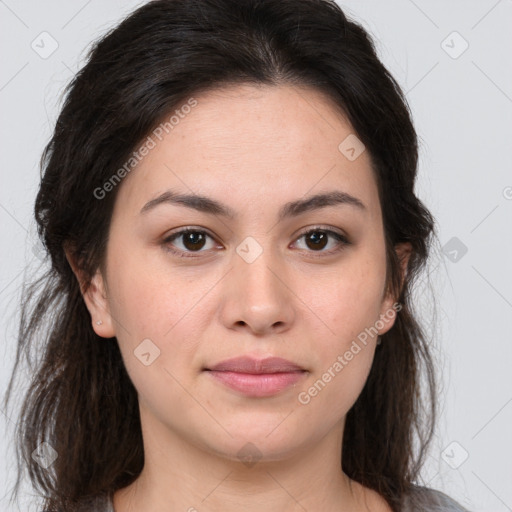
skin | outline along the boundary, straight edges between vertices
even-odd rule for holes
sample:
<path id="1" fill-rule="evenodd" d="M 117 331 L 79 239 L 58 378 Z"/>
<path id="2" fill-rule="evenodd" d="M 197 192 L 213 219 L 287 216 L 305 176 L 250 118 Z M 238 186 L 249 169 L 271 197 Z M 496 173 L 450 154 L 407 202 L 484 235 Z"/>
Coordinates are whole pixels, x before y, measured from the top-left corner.
<path id="1" fill-rule="evenodd" d="M 341 450 L 345 416 L 363 389 L 374 357 L 377 337 L 370 337 L 366 346 L 305 406 L 298 401 L 299 393 L 311 387 L 349 348 L 358 335 L 391 309 L 396 298 L 385 295 L 385 250 L 381 208 L 367 150 L 351 162 L 337 148 L 353 130 L 332 102 L 313 89 L 288 86 L 259 87 L 239 85 L 194 96 L 198 103 L 122 181 L 114 207 L 107 250 L 105 275 L 98 271 L 84 295 L 97 335 L 117 338 L 128 373 L 138 391 L 146 462 L 140 478 L 114 495 L 115 512 L 224 511 L 391 511 L 381 496 L 351 480 L 340 470 Z M 268 398 L 249 398 L 212 379 L 202 368 L 239 355 L 284 357 L 308 370 L 298 384 Z M 205 195 L 228 205 L 238 216 L 233 220 L 168 203 L 141 214 L 141 207 L 167 189 Z M 347 205 L 330 206 L 277 222 L 277 212 L 284 203 L 331 190 L 345 191 L 363 201 L 366 211 Z M 302 234 L 309 228 L 330 229 L 345 235 L 352 243 L 329 255 L 324 254 L 340 245 L 334 237 L 318 249 Z M 207 231 L 208 236 L 198 251 L 182 237 L 166 243 L 165 237 L 186 226 Z M 149 338 L 161 353 L 148 367 L 133 354 L 142 340 Z M 250 235 L 264 251 L 249 264 L 235 250 Z M 247 442 L 253 443 L 261 457 L 251 468 L 236 455 Z M 408 244 L 395 246 L 405 269 L 411 249 Z M 193 256 L 181 258 L 165 250 L 169 246 Z M 378 331 L 381 336 L 393 326 L 394 318 Z"/>

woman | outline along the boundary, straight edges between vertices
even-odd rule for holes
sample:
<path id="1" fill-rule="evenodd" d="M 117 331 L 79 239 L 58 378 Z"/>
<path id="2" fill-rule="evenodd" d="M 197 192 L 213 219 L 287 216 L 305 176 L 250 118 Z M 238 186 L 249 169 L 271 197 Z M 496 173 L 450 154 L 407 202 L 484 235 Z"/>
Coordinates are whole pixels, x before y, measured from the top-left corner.
<path id="1" fill-rule="evenodd" d="M 41 336 L 45 344 L 22 409 L 19 454 L 48 511 L 250 511 L 340 510 L 381 512 L 465 510 L 446 495 L 415 484 L 433 431 L 436 413 L 434 370 L 429 348 L 410 301 L 412 282 L 427 261 L 435 220 L 414 193 L 418 153 L 416 134 L 401 89 L 378 59 L 369 35 L 328 0 L 155 0 L 139 8 L 93 47 L 86 64 L 70 85 L 54 134 L 42 157 L 43 175 L 35 206 L 39 232 L 51 259 L 51 270 L 30 288 L 24 303 L 15 372 L 22 354 Z M 428 386 L 425 397 L 419 392 L 422 371 Z"/>

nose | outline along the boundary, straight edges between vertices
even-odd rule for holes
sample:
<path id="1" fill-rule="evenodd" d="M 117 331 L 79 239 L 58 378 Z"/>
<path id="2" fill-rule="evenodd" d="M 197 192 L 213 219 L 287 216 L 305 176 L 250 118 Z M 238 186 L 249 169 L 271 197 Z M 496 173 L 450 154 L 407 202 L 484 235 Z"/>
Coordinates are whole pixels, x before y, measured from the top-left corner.
<path id="1" fill-rule="evenodd" d="M 257 335 L 280 334 L 290 328 L 295 318 L 295 305 L 297 299 L 293 292 L 293 288 L 282 265 L 277 258 L 272 257 L 270 249 L 261 253 L 254 261 L 247 260 L 234 253 L 233 264 L 224 286 L 221 315 L 221 319 L 226 328 L 242 331 L 248 331 Z"/>

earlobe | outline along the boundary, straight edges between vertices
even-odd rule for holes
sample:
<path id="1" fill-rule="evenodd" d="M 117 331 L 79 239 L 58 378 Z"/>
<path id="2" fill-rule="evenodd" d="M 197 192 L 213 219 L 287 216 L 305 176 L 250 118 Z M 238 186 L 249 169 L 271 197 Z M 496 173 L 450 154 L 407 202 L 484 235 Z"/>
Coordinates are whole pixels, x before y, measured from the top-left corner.
<path id="1" fill-rule="evenodd" d="M 115 336 L 115 331 L 110 310 L 109 301 L 103 276 L 98 268 L 90 283 L 87 283 L 82 271 L 78 266 L 70 251 L 65 250 L 66 257 L 80 286 L 81 293 L 91 317 L 92 328 L 99 337 L 110 338 Z"/>
<path id="2" fill-rule="evenodd" d="M 92 318 L 92 326 L 97 335 L 106 338 L 110 338 L 115 336 L 115 331 L 110 311 L 110 307 L 103 276 L 99 269 L 94 276 L 87 290 L 83 295 Z"/>

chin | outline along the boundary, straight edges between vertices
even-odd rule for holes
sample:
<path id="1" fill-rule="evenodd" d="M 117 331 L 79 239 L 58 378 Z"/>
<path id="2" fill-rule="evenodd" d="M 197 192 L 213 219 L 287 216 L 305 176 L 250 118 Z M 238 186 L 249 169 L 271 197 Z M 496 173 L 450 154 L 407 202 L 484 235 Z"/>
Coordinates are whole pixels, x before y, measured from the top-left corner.
<path id="1" fill-rule="evenodd" d="M 288 459 L 303 449 L 306 444 L 311 441 L 311 436 L 301 428 L 294 429 L 290 424 L 287 429 L 280 430 L 279 424 L 282 418 L 270 426 L 266 424 L 257 424 L 253 421 L 251 425 L 245 422 L 240 423 L 238 428 L 234 424 L 228 430 L 234 437 L 230 437 L 225 433 L 220 438 L 204 440 L 208 446 L 208 450 L 219 456 L 232 460 L 239 461 L 276 461 Z"/>

